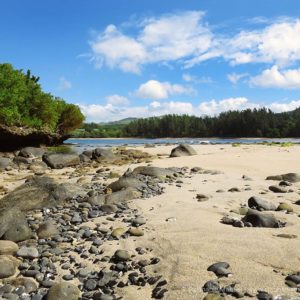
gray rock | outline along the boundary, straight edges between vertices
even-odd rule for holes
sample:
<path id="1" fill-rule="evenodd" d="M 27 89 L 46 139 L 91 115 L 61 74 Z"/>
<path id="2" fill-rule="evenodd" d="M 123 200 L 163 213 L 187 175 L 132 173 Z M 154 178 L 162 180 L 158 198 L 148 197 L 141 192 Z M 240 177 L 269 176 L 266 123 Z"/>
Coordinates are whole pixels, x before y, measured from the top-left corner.
<path id="1" fill-rule="evenodd" d="M 116 204 L 128 201 L 134 199 L 140 198 L 143 195 L 137 189 L 130 187 L 129 187 L 122 190 L 117 191 L 111 194 L 106 195 L 105 198 L 105 204 Z"/>
<path id="2" fill-rule="evenodd" d="M 175 157 L 188 156 L 197 155 L 197 153 L 194 148 L 187 144 L 181 144 L 175 148 L 173 148 L 171 152 L 170 157 Z"/>
<path id="3" fill-rule="evenodd" d="M 18 155 L 19 156 L 27 158 L 34 157 L 42 157 L 46 151 L 44 150 L 46 149 L 35 147 L 26 147 L 21 149 Z"/>
<path id="4" fill-rule="evenodd" d="M 34 246 L 29 247 L 25 246 L 23 246 L 18 250 L 17 255 L 17 256 L 25 258 L 33 259 L 39 257 L 39 253 L 37 249 L 38 248 L 32 247 Z"/>
<path id="5" fill-rule="evenodd" d="M 110 184 L 108 187 L 109 188 L 114 192 L 119 191 L 123 189 L 130 188 L 128 187 L 133 188 L 137 190 L 142 190 L 140 189 L 146 188 L 146 184 L 139 180 L 139 179 L 132 177 L 121 177 L 116 181 Z"/>
<path id="6" fill-rule="evenodd" d="M 67 282 L 61 282 L 59 283 L 55 283 L 49 290 L 47 296 L 47 300 L 78 300 L 80 297 L 80 291 L 77 286 L 71 283 Z"/>
<path id="7" fill-rule="evenodd" d="M 17 208 L 21 211 L 29 211 L 35 209 L 40 209 L 46 207 L 56 206 L 61 204 L 65 201 L 71 199 L 75 196 L 82 196 L 86 194 L 84 190 L 79 186 L 74 184 L 66 183 L 62 184 L 58 184 L 51 178 L 44 176 L 42 177 L 36 176 L 31 179 L 11 192 L 1 199 L 0 205 L 0 209 Z M 0 217 L 0 226 L 2 223 Z"/>
<path id="8" fill-rule="evenodd" d="M 294 173 L 289 173 L 285 174 L 272 176 L 269 176 L 265 179 L 268 180 L 272 180 L 279 181 L 283 180 L 291 182 L 299 182 L 300 180 L 300 174 Z"/>
<path id="9" fill-rule="evenodd" d="M 47 221 L 43 223 L 42 223 L 37 230 L 37 234 L 40 239 L 45 239 L 53 237 L 59 233 L 57 226 L 53 221 Z"/>
<path id="10" fill-rule="evenodd" d="M 126 261 L 130 260 L 130 255 L 128 251 L 124 250 L 117 250 L 114 255 L 115 260 L 118 261 Z"/>
<path id="11" fill-rule="evenodd" d="M 0 157 L 0 170 L 3 170 L 12 163 L 12 160 L 9 158 L 4 157 Z"/>
<path id="12" fill-rule="evenodd" d="M 0 258 L 0 279 L 7 278 L 14 275 L 16 271 L 16 264 L 11 258 L 7 256 L 1 255 Z"/>
<path id="13" fill-rule="evenodd" d="M 92 158 L 95 159 L 100 162 L 103 161 L 111 161 L 115 159 L 116 158 L 114 154 L 111 149 L 107 148 L 96 148 L 92 153 Z"/>
<path id="14" fill-rule="evenodd" d="M 57 153 L 48 153 L 43 156 L 43 161 L 50 167 L 54 169 L 61 169 L 65 167 L 69 167 L 78 165 L 80 164 L 80 160 L 79 155 L 75 154 Z"/>
<path id="15" fill-rule="evenodd" d="M 1 237 L 5 240 L 16 242 L 27 240 L 33 236 L 33 234 L 31 230 L 28 225 L 27 221 L 24 214 L 19 210 L 16 208 L 9 208 L 7 209 L 0 209 L 0 237 Z"/>
<path id="16" fill-rule="evenodd" d="M 244 223 L 248 222 L 252 224 L 253 227 L 263 227 L 274 228 L 283 227 L 284 225 L 283 223 L 278 220 L 272 215 L 268 214 L 264 214 L 255 210 L 249 209 L 246 215 L 242 220 Z"/>
<path id="17" fill-rule="evenodd" d="M 275 211 L 276 209 L 276 205 L 270 202 L 255 196 L 248 199 L 248 206 L 253 209 L 263 210 L 270 211 Z"/>
<path id="18" fill-rule="evenodd" d="M 275 193 L 286 193 L 289 191 L 285 188 L 287 187 L 277 186 L 271 185 L 273 186 L 269 186 L 269 190 Z"/>
<path id="19" fill-rule="evenodd" d="M 164 178 L 167 176 L 173 176 L 175 172 L 169 169 L 156 167 L 148 166 L 141 166 L 136 168 L 132 171 L 132 173 L 133 175 L 140 174 L 148 176 L 156 177 L 160 178 Z"/>
<path id="20" fill-rule="evenodd" d="M 0 255 L 14 255 L 19 250 L 19 246 L 14 242 L 6 240 L 0 240 Z"/>
<path id="21" fill-rule="evenodd" d="M 286 277 L 286 281 L 287 280 L 294 282 L 296 284 L 300 284 L 300 275 L 292 274 L 294 275 L 290 275 Z"/>

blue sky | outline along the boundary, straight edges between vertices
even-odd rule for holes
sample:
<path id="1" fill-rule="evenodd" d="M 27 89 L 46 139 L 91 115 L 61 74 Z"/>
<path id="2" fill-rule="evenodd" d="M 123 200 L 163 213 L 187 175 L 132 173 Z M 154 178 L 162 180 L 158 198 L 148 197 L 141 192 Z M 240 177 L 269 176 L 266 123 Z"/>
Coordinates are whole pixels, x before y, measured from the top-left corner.
<path id="1" fill-rule="evenodd" d="M 185 113 L 197 115 L 214 115 L 229 109 L 241 109 L 266 106 L 275 111 L 286 111 L 300 106 L 300 4 L 298 0 L 204 0 L 159 0 L 88 0 L 43 0 L 2 0 L 0 4 L 0 61 L 12 63 L 18 69 L 31 69 L 33 73 L 41 77 L 40 83 L 46 91 L 79 105 L 89 121 L 105 121 L 116 120 L 127 117 L 144 117 L 169 113 Z"/>

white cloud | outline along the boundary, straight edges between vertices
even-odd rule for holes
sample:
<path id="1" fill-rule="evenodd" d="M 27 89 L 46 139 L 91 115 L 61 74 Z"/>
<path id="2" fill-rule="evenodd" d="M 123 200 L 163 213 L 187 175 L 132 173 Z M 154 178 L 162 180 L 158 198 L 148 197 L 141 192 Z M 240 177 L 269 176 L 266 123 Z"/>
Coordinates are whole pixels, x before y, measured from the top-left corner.
<path id="1" fill-rule="evenodd" d="M 142 65 L 148 63 L 161 63 L 174 61 L 203 53 L 209 49 L 212 38 L 212 33 L 202 21 L 204 13 L 200 11 L 187 11 L 182 13 L 165 15 L 158 18 L 150 18 L 143 21 L 138 27 L 138 33 L 134 36 L 129 36 L 124 34 L 114 25 L 107 26 L 105 30 L 98 35 L 96 39 L 90 41 L 92 59 L 95 63 L 97 67 L 101 67 L 104 63 L 111 68 L 120 68 L 123 72 L 139 73 Z"/>
<path id="2" fill-rule="evenodd" d="M 126 106 L 130 104 L 130 103 L 129 99 L 123 96 L 116 94 L 108 96 L 106 98 L 108 104 L 115 105 Z"/>
<path id="3" fill-rule="evenodd" d="M 260 106 L 257 104 L 251 103 L 247 98 L 243 97 L 237 97 L 235 98 L 229 98 L 223 99 L 218 101 L 213 99 L 209 101 L 200 103 L 198 107 L 199 111 L 201 115 L 217 115 L 222 112 L 230 110 L 241 110 L 249 108 L 254 108 Z"/>
<path id="4" fill-rule="evenodd" d="M 63 76 L 59 78 L 59 84 L 58 89 L 61 90 L 67 90 L 71 88 L 72 87 L 72 83 Z"/>
<path id="5" fill-rule="evenodd" d="M 143 99 L 151 99 L 155 100 L 166 99 L 171 95 L 180 94 L 192 94 L 196 92 L 192 89 L 192 88 L 177 84 L 172 84 L 168 82 L 162 82 L 155 80 L 150 80 L 145 83 L 140 85 L 138 89 L 135 93 L 136 96 Z"/>
<path id="6" fill-rule="evenodd" d="M 275 102 L 270 104 L 269 107 L 272 111 L 277 112 L 285 112 L 295 110 L 295 109 L 300 107 L 300 100 L 295 100 L 287 103 L 283 103 Z"/>
<path id="7" fill-rule="evenodd" d="M 168 101 L 164 102 L 152 101 L 149 105 L 128 107 L 118 107 L 111 104 L 102 105 L 98 104 L 91 104 L 87 105 L 79 104 L 79 106 L 86 117 L 88 122 L 105 122 L 118 120 L 129 117 L 135 117 L 140 118 L 154 116 L 159 116 L 169 114 L 184 114 L 200 116 L 206 115 L 213 116 L 229 110 L 243 110 L 249 108 L 251 109 L 263 107 L 269 108 L 276 112 L 290 111 L 300 107 L 300 100 L 296 100 L 288 102 L 274 102 L 267 105 L 261 105 L 250 101 L 244 97 L 230 98 L 205 101 L 196 106 L 189 102 L 182 102 Z"/>
<path id="8" fill-rule="evenodd" d="M 143 65 L 151 63 L 158 63 L 164 65 L 169 65 L 175 62 L 180 64 L 187 68 L 192 67 L 196 64 L 215 58 L 221 58 L 233 65 L 256 63 L 262 63 L 275 64 L 281 67 L 290 65 L 300 60 L 300 19 L 289 18 L 264 21 L 256 25 L 259 29 L 249 30 L 242 30 L 237 33 L 229 33 L 224 36 L 213 30 L 215 24 L 209 25 L 204 21 L 204 11 L 185 11 L 153 18 L 149 18 L 140 23 L 135 23 L 135 33 L 126 34 L 114 25 L 108 25 L 105 30 L 90 42 L 92 59 L 99 68 L 104 64 L 111 68 L 118 68 L 125 72 L 140 73 Z"/>
<path id="9" fill-rule="evenodd" d="M 108 25 L 104 32 L 98 36 L 96 40 L 90 42 L 91 49 L 93 54 L 93 60 L 96 61 L 98 67 L 102 66 L 103 61 L 111 68 L 117 67 L 125 72 L 140 73 L 140 68 L 139 66 L 140 62 L 145 60 L 147 56 L 146 49 L 145 51 L 144 46 L 134 39 L 124 35 L 113 25 Z"/>
<path id="10" fill-rule="evenodd" d="M 184 73 L 182 76 L 182 79 L 186 82 L 188 82 L 198 84 L 208 83 L 212 83 L 214 81 L 209 77 L 204 77 L 206 76 L 199 77 L 192 75 L 188 73 Z"/>
<path id="11" fill-rule="evenodd" d="M 260 75 L 253 77 L 249 81 L 251 85 L 256 86 L 263 87 L 268 88 L 266 87 L 282 88 L 291 89 L 300 88 L 300 69 L 293 69 L 282 71 L 279 70 L 278 66 L 274 65 L 272 68 L 264 70 Z"/>
<path id="12" fill-rule="evenodd" d="M 235 84 L 237 84 L 240 79 L 241 79 L 248 76 L 248 74 L 246 73 L 231 73 L 227 75 L 228 80 L 232 83 Z"/>

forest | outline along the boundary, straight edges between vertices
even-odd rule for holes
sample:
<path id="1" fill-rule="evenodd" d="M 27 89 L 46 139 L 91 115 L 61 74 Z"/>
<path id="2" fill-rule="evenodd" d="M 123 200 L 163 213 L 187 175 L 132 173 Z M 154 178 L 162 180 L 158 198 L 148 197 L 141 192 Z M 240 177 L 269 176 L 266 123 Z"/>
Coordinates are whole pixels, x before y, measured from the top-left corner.
<path id="1" fill-rule="evenodd" d="M 167 115 L 160 117 L 152 117 L 144 119 L 138 119 L 131 122 L 122 128 L 123 136 L 130 137 L 160 138 L 165 137 L 254 137 L 269 137 L 273 138 L 296 137 L 300 137 L 300 108 L 290 112 L 279 113 L 275 113 L 270 110 L 265 108 L 251 110 L 247 109 L 242 111 L 232 111 L 224 112 L 217 116 L 213 117 L 206 116 L 202 117 L 183 115 Z"/>
<path id="2" fill-rule="evenodd" d="M 0 125 L 23 127 L 34 128 L 43 131 L 64 135 L 81 126 L 85 118 L 77 105 L 66 103 L 63 99 L 56 97 L 43 91 L 39 82 L 39 77 L 32 75 L 30 69 L 26 73 L 21 70 L 15 70 L 11 64 L 5 63 L 0 65 Z"/>

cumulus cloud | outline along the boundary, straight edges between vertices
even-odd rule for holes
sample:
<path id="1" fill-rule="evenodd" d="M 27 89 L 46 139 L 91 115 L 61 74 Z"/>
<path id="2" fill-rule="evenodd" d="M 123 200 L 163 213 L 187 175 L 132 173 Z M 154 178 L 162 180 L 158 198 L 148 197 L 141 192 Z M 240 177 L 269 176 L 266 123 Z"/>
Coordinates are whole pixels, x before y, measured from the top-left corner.
<path id="1" fill-rule="evenodd" d="M 275 64 L 272 68 L 264 70 L 260 75 L 253 77 L 249 81 L 251 85 L 255 86 L 264 87 L 282 88 L 291 89 L 300 88 L 300 69 L 291 69 L 283 71 L 278 70 L 280 69 Z"/>
<path id="2" fill-rule="evenodd" d="M 115 105 L 126 106 L 130 104 L 130 102 L 128 98 L 117 94 L 112 95 L 108 96 L 106 98 L 108 104 Z"/>
<path id="3" fill-rule="evenodd" d="M 284 103 L 275 102 L 270 104 L 269 107 L 272 111 L 277 112 L 285 112 L 295 110 L 295 109 L 300 107 L 300 100 L 295 100 L 290 102 Z"/>
<path id="4" fill-rule="evenodd" d="M 209 101 L 200 103 L 198 107 L 201 115 L 216 115 L 222 112 L 230 110 L 241 110 L 249 108 L 254 108 L 260 106 L 257 104 L 251 103 L 247 98 L 243 97 L 238 97 L 234 98 L 229 98 L 223 99 L 218 101 L 213 99 Z"/>
<path id="5" fill-rule="evenodd" d="M 72 83 L 63 76 L 59 78 L 59 84 L 58 89 L 61 90 L 67 90 L 71 88 L 72 88 Z"/>
<path id="6" fill-rule="evenodd" d="M 208 25 L 204 19 L 205 13 L 201 11 L 185 11 L 146 19 L 136 25 L 130 33 L 123 32 L 122 27 L 111 24 L 90 41 L 91 56 L 97 67 L 101 67 L 104 64 L 111 68 L 118 68 L 125 72 L 140 73 L 143 65 L 153 63 L 159 63 L 165 65 L 169 65 L 175 62 L 187 68 L 214 58 L 221 58 L 233 65 L 256 63 L 276 64 L 281 67 L 290 65 L 300 60 L 300 45 L 299 41 L 300 31 L 300 19 L 283 19 L 271 20 L 257 24 L 257 29 L 245 30 L 221 35 L 213 29 L 215 24 Z"/>
<path id="7" fill-rule="evenodd" d="M 155 80 L 150 80 L 145 83 L 140 85 L 138 89 L 135 93 L 136 96 L 143 99 L 151 99 L 155 100 L 166 99 L 171 95 L 182 94 L 192 94 L 196 92 L 191 88 L 178 84 L 172 84 L 168 82 L 162 82 Z"/>
<path id="8" fill-rule="evenodd" d="M 230 35 L 223 37 L 219 37 L 215 35 L 211 48 L 205 53 L 193 58 L 185 63 L 189 67 L 208 59 L 220 57 L 230 62 L 230 64 L 235 65 L 251 63 L 267 63 L 276 64 L 280 66 L 286 66 L 291 64 L 300 60 L 300 45 L 299 41 L 300 31 L 300 19 L 285 19 L 281 20 L 275 20 L 272 24 L 268 24 L 263 28 L 251 31 L 243 30 L 235 35 Z"/>
<path id="9" fill-rule="evenodd" d="M 149 105 L 142 106 L 124 107 L 117 106 L 110 104 L 103 105 L 97 104 L 83 105 L 85 104 L 79 104 L 79 106 L 86 117 L 88 122 L 103 122 L 114 121 L 129 117 L 136 117 L 138 118 L 154 116 L 159 116 L 169 114 L 184 114 L 200 116 L 206 115 L 213 116 L 229 110 L 243 110 L 249 108 L 251 109 L 263 107 L 269 108 L 275 112 L 279 112 L 290 111 L 300 107 L 300 100 L 295 100 L 288 102 L 274 102 L 267 105 L 262 105 L 255 103 L 244 97 L 235 97 L 218 100 L 214 99 L 202 102 L 197 106 L 189 102 L 169 101 L 162 102 L 156 101 L 151 102 Z"/>
<path id="10" fill-rule="evenodd" d="M 99 68 L 104 64 L 111 68 L 118 68 L 125 72 L 139 73 L 143 64 L 150 63 L 161 63 L 174 61 L 203 53 L 209 49 L 212 38 L 212 33 L 203 22 L 204 13 L 200 11 L 188 11 L 180 13 L 166 15 L 156 18 L 148 18 L 138 25 L 136 36 L 130 36 L 123 33 L 113 24 L 108 25 L 104 31 L 98 34 L 96 38 L 90 41 L 92 59 L 96 64 Z"/>

